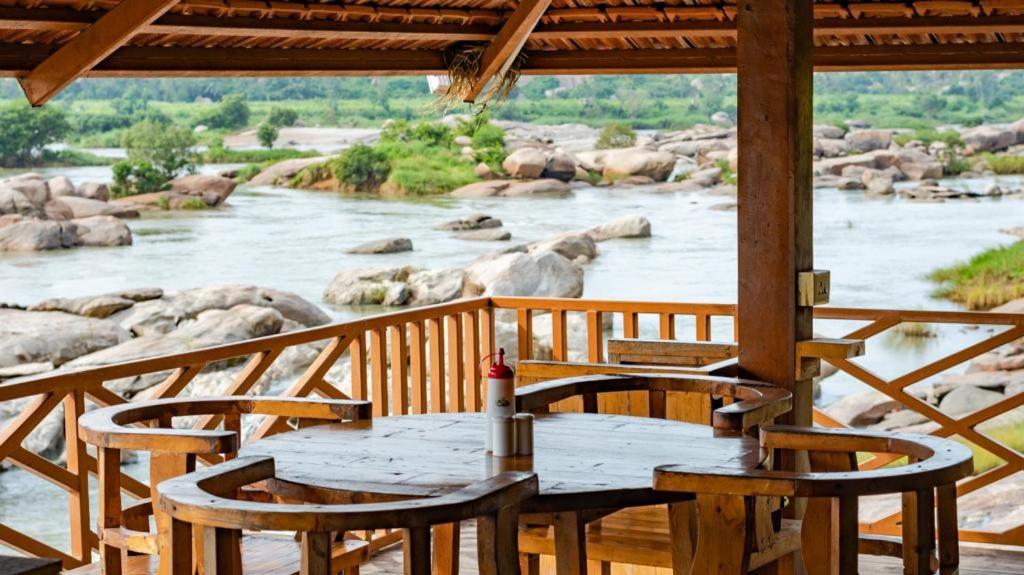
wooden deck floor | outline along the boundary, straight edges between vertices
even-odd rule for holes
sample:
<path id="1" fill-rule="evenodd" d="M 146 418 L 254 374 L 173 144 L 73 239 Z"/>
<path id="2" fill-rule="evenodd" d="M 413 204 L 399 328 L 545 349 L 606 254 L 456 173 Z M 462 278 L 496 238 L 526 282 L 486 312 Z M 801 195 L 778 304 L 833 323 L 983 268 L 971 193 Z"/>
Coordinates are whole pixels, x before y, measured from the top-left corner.
<path id="1" fill-rule="evenodd" d="M 1024 575 L 1024 550 L 1012 550 L 1004 548 L 982 547 L 964 544 L 961 550 L 962 558 L 960 575 Z M 361 575 L 403 575 L 401 547 L 397 546 L 386 550 L 361 567 Z M 462 542 L 460 556 L 460 575 L 478 575 L 476 554 L 476 535 L 474 527 L 464 527 L 461 536 Z M 898 559 L 885 557 L 861 556 L 860 567 L 860 575 L 902 575 L 902 564 Z M 671 570 L 632 566 L 612 565 L 612 575 L 671 575 Z M 542 561 L 541 570 L 543 575 L 554 574 L 553 561 Z"/>

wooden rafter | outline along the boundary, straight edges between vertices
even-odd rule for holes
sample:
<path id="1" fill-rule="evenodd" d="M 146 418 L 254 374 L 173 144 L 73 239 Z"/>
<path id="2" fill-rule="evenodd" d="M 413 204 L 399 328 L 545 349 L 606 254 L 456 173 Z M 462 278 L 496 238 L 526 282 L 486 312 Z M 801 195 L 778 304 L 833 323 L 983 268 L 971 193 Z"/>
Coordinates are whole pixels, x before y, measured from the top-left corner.
<path id="1" fill-rule="evenodd" d="M 30 103 L 35 107 L 44 104 L 62 89 L 93 67 L 118 48 L 141 28 L 150 23 L 176 4 L 178 0 L 125 0 L 118 5 L 36 67 L 19 81 Z"/>
<path id="2" fill-rule="evenodd" d="M 552 0 L 523 0 L 505 23 L 484 52 L 481 61 L 479 75 L 475 83 L 463 97 L 465 102 L 473 102 L 492 79 L 505 73 L 522 48 L 530 34 L 550 4 Z"/>

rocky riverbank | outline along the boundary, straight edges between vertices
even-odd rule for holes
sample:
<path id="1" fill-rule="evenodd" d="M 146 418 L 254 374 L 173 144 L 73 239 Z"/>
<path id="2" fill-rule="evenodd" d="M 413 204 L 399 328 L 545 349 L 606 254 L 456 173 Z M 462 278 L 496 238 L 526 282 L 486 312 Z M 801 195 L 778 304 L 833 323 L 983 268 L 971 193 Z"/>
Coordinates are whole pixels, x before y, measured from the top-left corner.
<path id="1" fill-rule="evenodd" d="M 126 246 L 132 244 L 132 233 L 124 219 L 138 218 L 143 211 L 205 208 L 221 206 L 235 188 L 235 181 L 218 176 L 194 175 L 172 180 L 167 191 L 112 199 L 108 185 L 89 181 L 76 187 L 67 177 L 59 176 L 46 179 L 33 172 L 0 180 L 0 252 L 13 252 L 64 249 L 85 246 L 95 247 Z"/>

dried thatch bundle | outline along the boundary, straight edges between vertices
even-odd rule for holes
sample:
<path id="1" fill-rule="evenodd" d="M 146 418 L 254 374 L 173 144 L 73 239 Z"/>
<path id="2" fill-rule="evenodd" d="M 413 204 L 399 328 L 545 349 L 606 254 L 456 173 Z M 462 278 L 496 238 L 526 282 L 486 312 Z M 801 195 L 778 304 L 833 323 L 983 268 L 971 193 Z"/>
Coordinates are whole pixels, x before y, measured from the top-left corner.
<path id="1" fill-rule="evenodd" d="M 438 98 L 437 104 L 446 110 L 462 102 L 463 96 L 472 88 L 480 74 L 481 63 L 488 44 L 476 43 L 459 43 L 445 51 L 445 64 L 448 71 L 449 85 L 447 92 Z M 501 102 L 508 98 L 518 82 L 526 57 L 521 51 L 507 67 L 504 71 L 492 80 L 487 91 L 478 97 L 476 113 L 482 113 L 491 102 Z"/>

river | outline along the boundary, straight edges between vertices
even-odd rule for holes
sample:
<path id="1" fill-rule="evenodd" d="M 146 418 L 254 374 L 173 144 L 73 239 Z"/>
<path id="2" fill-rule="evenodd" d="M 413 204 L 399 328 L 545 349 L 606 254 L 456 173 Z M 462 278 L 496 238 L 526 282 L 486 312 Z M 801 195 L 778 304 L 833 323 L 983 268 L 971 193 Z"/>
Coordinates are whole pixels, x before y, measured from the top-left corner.
<path id="1" fill-rule="evenodd" d="M 501 218 L 517 243 L 546 238 L 564 231 L 586 229 L 625 214 L 642 214 L 652 221 L 653 238 L 603 242 L 597 259 L 586 266 L 585 298 L 730 302 L 736 301 L 736 212 L 712 210 L 708 207 L 732 199 L 700 193 L 655 193 L 652 188 L 581 188 L 568 198 L 384 200 L 278 188 L 240 186 L 224 209 L 176 214 L 157 213 L 130 222 L 135 245 L 119 248 L 92 248 L 20 254 L 0 254 L 0 302 L 30 304 L 43 298 L 80 296 L 139 286 L 157 286 L 170 290 L 222 283 L 250 283 L 293 291 L 319 304 L 340 320 L 381 310 L 332 307 L 322 301 L 322 292 L 338 270 L 371 265 L 408 264 L 431 268 L 464 265 L 479 255 L 511 244 L 462 241 L 432 227 L 475 211 Z M 959 309 L 953 304 L 930 297 L 935 286 L 924 277 L 932 269 L 967 258 L 985 248 L 1013 241 L 997 230 L 1022 224 L 1024 201 L 1013 199 L 916 203 L 894 198 L 866 199 L 863 192 L 820 188 L 814 192 L 815 266 L 832 272 L 831 304 L 839 306 L 926 309 Z M 0 519 L 17 527 L 34 523 L 32 531 L 49 541 L 66 545 L 65 499 L 58 490 L 17 472 L 0 473 Z M 905 345 L 884 336 L 870 340 L 864 364 L 885 376 L 894 376 L 991 334 L 991 330 L 951 326 L 918 345 Z M 346 249 L 365 241 L 395 236 L 412 238 L 414 252 L 374 256 L 345 254 Z M 47 175 L 66 175 L 75 181 L 110 181 L 109 167 L 45 169 Z M 823 403 L 860 387 L 842 373 L 823 384 Z M 828 335 L 840 336 L 846 326 L 822 322 L 817 328 Z M 949 181 L 950 185 L 983 188 L 994 179 Z M 1009 188 L 1023 185 L 1020 177 L 1000 177 L 994 181 Z M 731 338 L 728 322 L 716 324 L 717 338 Z M 204 166 L 202 171 L 214 173 L 229 166 Z"/>

